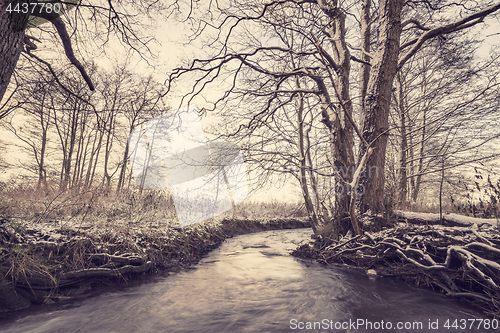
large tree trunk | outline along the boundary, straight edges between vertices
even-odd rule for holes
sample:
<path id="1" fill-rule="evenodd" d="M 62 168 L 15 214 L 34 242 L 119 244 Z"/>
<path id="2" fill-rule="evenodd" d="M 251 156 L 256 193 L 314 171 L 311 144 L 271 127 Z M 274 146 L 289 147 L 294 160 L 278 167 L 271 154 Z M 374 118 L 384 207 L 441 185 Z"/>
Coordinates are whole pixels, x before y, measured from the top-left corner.
<path id="1" fill-rule="evenodd" d="M 336 73 L 336 78 L 330 73 L 331 83 L 334 87 L 336 96 L 342 107 L 338 111 L 334 108 L 330 95 L 323 80 L 319 78 L 315 79 L 318 89 L 321 93 L 319 96 L 322 104 L 323 114 L 322 122 L 327 126 L 330 132 L 334 159 L 334 167 L 337 173 L 335 197 L 335 209 L 333 215 L 335 233 L 345 233 L 350 227 L 349 219 L 350 205 L 350 189 L 348 184 L 351 182 L 355 167 L 353 148 L 354 142 L 352 125 L 349 120 L 352 116 L 353 107 L 350 95 L 350 66 L 351 56 L 346 43 L 346 29 L 345 24 L 346 14 L 338 7 L 327 8 L 324 1 L 318 1 L 324 11 L 332 20 L 328 27 L 334 51 L 333 59 L 329 57 L 324 49 L 319 49 Z M 328 229 L 324 233 L 327 237 Z"/>
<path id="2" fill-rule="evenodd" d="M 6 11 L 7 2 L 1 0 L 0 5 L 0 101 L 1 101 L 6 92 L 8 86 L 12 75 L 15 68 L 24 44 L 25 32 L 23 28 L 16 32 L 17 29 L 12 29 L 12 24 L 11 19 Z M 26 15 L 24 18 L 20 17 L 20 19 L 27 19 Z"/>
<path id="3" fill-rule="evenodd" d="M 335 207 L 333 215 L 334 224 L 333 228 L 336 233 L 344 234 L 350 227 L 348 220 L 350 204 L 350 189 L 348 186 L 352 178 L 352 174 L 355 167 L 352 156 L 352 145 L 349 146 L 350 140 L 344 140 L 346 132 L 342 130 L 340 118 L 338 115 L 339 112 L 333 108 L 331 100 L 323 80 L 317 80 L 318 88 L 323 93 L 319 95 L 322 106 L 323 117 L 322 121 L 328 128 L 330 132 L 334 159 L 334 166 L 338 176 L 342 177 L 342 180 L 336 179 L 335 202 Z M 330 229 L 321 232 L 324 237 L 329 237 Z M 352 132 L 350 136 L 352 141 Z"/>
<path id="4" fill-rule="evenodd" d="M 363 174 L 360 183 L 365 192 L 360 199 L 360 213 L 370 210 L 374 213 L 384 211 L 384 173 L 386 149 L 388 136 L 388 121 L 392 87 L 394 78 L 397 71 L 401 30 L 401 13 L 404 1 L 400 0 L 382 0 L 379 6 L 380 16 L 379 41 L 372 62 L 372 66 L 364 110 L 363 136 L 368 143 L 375 141 L 372 145 L 374 150 L 367 164 L 367 168 Z M 359 161 L 365 153 L 367 148 L 363 144 L 359 150 Z"/>

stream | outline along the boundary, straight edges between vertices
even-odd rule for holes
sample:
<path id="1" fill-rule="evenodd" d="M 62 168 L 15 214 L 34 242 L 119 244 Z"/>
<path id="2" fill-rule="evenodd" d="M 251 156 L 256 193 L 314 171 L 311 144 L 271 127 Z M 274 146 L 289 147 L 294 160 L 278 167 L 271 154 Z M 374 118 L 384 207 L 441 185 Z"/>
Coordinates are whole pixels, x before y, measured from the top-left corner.
<path id="1" fill-rule="evenodd" d="M 325 265 L 292 257 L 289 252 L 300 244 L 310 240 L 311 229 L 298 229 L 261 232 L 231 238 L 191 268 L 167 275 L 158 274 L 140 282 L 132 282 L 125 286 L 111 286 L 96 295 L 82 299 L 31 308 L 16 314 L 14 318 L 0 318 L 0 332 L 65 332 L 119 333 L 136 332 L 298 332 L 495 332 L 498 322 L 484 321 L 479 324 L 486 317 L 476 310 L 436 292 L 410 286 L 400 281 L 368 275 L 363 270 Z"/>

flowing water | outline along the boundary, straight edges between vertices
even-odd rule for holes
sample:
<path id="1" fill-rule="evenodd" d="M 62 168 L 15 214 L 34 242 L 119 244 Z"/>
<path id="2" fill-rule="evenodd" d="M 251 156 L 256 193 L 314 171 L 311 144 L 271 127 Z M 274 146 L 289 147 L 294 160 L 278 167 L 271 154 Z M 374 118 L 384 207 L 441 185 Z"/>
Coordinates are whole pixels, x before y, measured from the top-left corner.
<path id="1" fill-rule="evenodd" d="M 322 265 L 290 256 L 289 252 L 302 242 L 309 241 L 310 229 L 260 232 L 231 238 L 191 269 L 165 276 L 157 276 L 146 282 L 125 287 L 114 287 L 99 295 L 82 300 L 31 309 L 20 314 L 14 319 L 3 319 L 0 323 L 0 332 L 81 332 L 121 332 L 214 332 L 380 332 L 494 332 L 495 322 L 490 322 L 490 329 L 477 328 L 482 315 L 474 310 L 432 291 L 415 288 L 399 281 L 367 275 L 362 270 Z"/>

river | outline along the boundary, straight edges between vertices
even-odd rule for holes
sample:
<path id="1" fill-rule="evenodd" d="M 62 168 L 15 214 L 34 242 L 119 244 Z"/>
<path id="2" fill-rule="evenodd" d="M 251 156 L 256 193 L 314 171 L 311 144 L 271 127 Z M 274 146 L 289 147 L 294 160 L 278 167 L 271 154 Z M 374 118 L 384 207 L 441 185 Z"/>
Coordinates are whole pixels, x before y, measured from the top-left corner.
<path id="1" fill-rule="evenodd" d="M 111 287 L 95 296 L 83 299 L 32 308 L 18 314 L 13 318 L 0 320 L 0 332 L 51 332 L 90 332 L 94 333 L 161 332 L 311 332 L 493 332 L 493 329 L 478 329 L 479 319 L 485 317 L 475 310 L 435 292 L 410 286 L 400 281 L 368 275 L 357 269 L 321 265 L 315 262 L 290 257 L 289 252 L 299 244 L 310 239 L 311 229 L 299 229 L 262 232 L 239 236 L 229 239 L 192 268 L 168 275 L 157 275 L 139 283 L 132 283 L 127 286 Z M 465 324 L 467 329 L 459 329 Z"/>

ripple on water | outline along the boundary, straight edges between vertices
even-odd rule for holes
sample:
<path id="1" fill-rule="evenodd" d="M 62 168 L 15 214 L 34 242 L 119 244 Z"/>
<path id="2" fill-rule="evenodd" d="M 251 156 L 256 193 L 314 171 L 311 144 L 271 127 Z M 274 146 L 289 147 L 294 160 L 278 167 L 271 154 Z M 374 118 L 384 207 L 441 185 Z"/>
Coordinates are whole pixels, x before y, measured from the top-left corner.
<path id="1" fill-rule="evenodd" d="M 397 281 L 370 276 L 359 270 L 325 266 L 291 257 L 288 253 L 302 242 L 309 240 L 310 230 L 292 230 L 270 231 L 231 238 L 211 253 L 192 269 L 156 279 L 152 282 L 108 292 L 80 302 L 75 302 L 55 311 L 53 307 L 44 308 L 38 313 L 22 317 L 13 322 L 4 321 L 0 327 L 0 332 L 94 332 L 131 332 L 294 332 L 290 326 L 291 318 L 301 322 L 324 320 L 345 321 L 361 319 L 373 321 L 420 321 L 427 325 L 429 320 L 439 320 L 469 318 L 481 315 L 436 293 L 412 287 Z M 372 330 L 332 330 L 331 332 L 368 332 Z"/>

